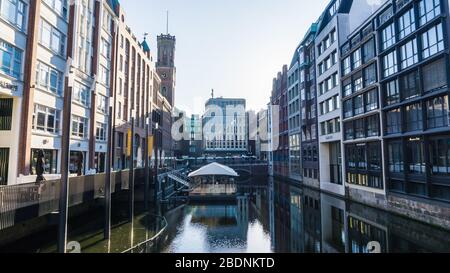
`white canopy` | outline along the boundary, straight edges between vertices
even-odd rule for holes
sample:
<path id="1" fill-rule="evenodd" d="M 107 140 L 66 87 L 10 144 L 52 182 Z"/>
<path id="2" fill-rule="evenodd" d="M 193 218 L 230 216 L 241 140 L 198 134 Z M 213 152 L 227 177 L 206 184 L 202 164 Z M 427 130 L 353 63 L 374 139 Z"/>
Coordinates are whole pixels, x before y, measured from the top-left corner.
<path id="1" fill-rule="evenodd" d="M 225 176 L 238 177 L 239 175 L 232 169 L 226 166 L 222 165 L 218 163 L 212 163 L 199 169 L 193 172 L 188 175 L 189 177 L 208 176 Z"/>

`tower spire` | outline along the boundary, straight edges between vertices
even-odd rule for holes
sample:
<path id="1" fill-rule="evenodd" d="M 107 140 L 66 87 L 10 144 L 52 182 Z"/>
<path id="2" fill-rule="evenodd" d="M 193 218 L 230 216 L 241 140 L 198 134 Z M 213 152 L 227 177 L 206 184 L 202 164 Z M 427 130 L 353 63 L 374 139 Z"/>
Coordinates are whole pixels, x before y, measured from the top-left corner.
<path id="1" fill-rule="evenodd" d="M 166 34 L 169 34 L 169 12 L 167 9 L 166 20 Z"/>

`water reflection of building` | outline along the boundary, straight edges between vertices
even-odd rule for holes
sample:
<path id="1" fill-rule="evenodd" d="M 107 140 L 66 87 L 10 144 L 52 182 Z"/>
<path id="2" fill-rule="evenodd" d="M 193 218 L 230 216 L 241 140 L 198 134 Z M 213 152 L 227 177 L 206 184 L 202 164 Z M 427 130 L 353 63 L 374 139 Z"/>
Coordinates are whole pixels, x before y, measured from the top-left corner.
<path id="1" fill-rule="evenodd" d="M 275 252 L 289 252 L 290 248 L 290 220 L 291 222 L 290 213 L 290 188 L 288 184 L 284 183 L 274 183 L 274 190 L 273 221 L 274 219 L 273 231 L 274 241 L 272 242 Z"/>
<path id="2" fill-rule="evenodd" d="M 300 253 L 304 251 L 304 246 L 302 238 L 303 230 L 303 224 L 302 203 L 303 197 L 302 199 L 302 194 L 300 189 L 296 187 L 291 187 L 290 192 L 290 229 L 291 235 L 290 248 L 290 252 L 295 253 Z"/>
<path id="3" fill-rule="evenodd" d="M 322 251 L 325 253 L 344 253 L 346 250 L 347 235 L 346 206 L 345 201 L 325 194 L 321 194 L 321 215 L 322 237 Z"/>
<path id="4" fill-rule="evenodd" d="M 236 216 L 238 227 L 239 227 L 240 233 L 241 238 L 245 238 L 247 237 L 249 222 L 249 200 L 247 197 L 243 196 L 239 196 L 237 199 L 237 211 Z"/>
<path id="5" fill-rule="evenodd" d="M 304 198 L 303 202 L 304 214 L 304 222 L 305 252 L 310 253 L 319 253 L 322 251 L 321 236 L 321 216 L 320 193 L 309 189 L 304 189 Z"/>

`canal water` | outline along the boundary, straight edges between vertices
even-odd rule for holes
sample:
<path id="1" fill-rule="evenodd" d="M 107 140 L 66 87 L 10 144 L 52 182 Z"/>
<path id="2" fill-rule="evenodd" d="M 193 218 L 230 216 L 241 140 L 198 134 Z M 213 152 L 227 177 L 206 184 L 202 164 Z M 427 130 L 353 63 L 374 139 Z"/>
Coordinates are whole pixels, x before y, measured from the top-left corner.
<path id="1" fill-rule="evenodd" d="M 137 214 L 131 223 L 126 220 L 127 207 L 123 203 L 113 205 L 113 226 L 111 240 L 105 241 L 102 236 L 103 210 L 101 206 L 85 215 L 80 215 L 69 222 L 69 241 L 79 243 L 81 253 L 110 253 L 127 252 L 152 253 L 156 252 L 171 253 L 368 253 L 368 244 L 375 245 L 381 253 L 396 253 L 439 252 L 450 253 L 450 232 L 412 220 L 359 204 L 346 201 L 336 197 L 271 179 L 267 181 L 250 181 L 250 187 L 239 187 L 237 200 L 217 203 L 191 203 L 163 213 L 163 217 L 155 216 L 158 212 L 148 215 L 141 212 L 137 203 Z M 0 248 L 0 252 L 56 252 L 56 226 Z"/>
<path id="2" fill-rule="evenodd" d="M 375 243 L 381 253 L 450 252 L 450 232 L 415 221 L 362 205 L 353 203 L 309 189 L 303 188 L 272 180 L 269 184 L 240 190 L 240 195 L 236 203 L 222 204 L 192 204 L 166 214 L 170 228 L 166 240 L 158 251 L 168 253 L 345 253 L 369 253 L 368 244 Z"/>

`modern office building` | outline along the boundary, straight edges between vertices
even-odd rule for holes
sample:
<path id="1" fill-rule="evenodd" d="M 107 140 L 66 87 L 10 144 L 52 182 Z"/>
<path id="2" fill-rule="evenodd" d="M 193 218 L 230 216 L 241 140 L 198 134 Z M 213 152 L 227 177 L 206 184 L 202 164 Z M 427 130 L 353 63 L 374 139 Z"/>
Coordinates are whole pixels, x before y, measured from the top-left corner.
<path id="1" fill-rule="evenodd" d="M 205 105 L 205 112 L 202 118 L 204 151 L 208 154 L 216 156 L 239 155 L 247 154 L 248 144 L 248 136 L 246 108 L 246 103 L 245 99 L 225 98 L 219 97 L 221 98 L 212 98 L 207 101 Z"/>
<path id="2" fill-rule="evenodd" d="M 317 94 L 316 64 L 315 51 L 316 53 L 315 38 L 318 27 L 318 23 L 313 23 L 309 29 L 300 45 L 299 56 L 300 78 L 300 98 L 301 136 L 300 143 L 302 154 L 302 159 L 301 163 L 303 175 L 303 184 L 316 188 L 320 188 L 319 181 L 318 130 Z"/>
<path id="3" fill-rule="evenodd" d="M 340 89 L 340 52 L 339 44 L 347 39 L 349 24 L 348 12 L 351 7 L 352 1 L 340 1 L 336 0 L 331 2 L 322 15 L 318 25 L 318 29 L 315 40 L 316 46 L 316 74 L 318 90 L 317 105 L 318 103 L 318 121 L 320 172 L 320 188 L 325 191 L 345 196 L 345 191 L 343 175 L 344 171 L 343 167 L 341 123 L 342 119 Z"/>
<path id="4" fill-rule="evenodd" d="M 301 135 L 300 89 L 300 84 L 304 83 L 304 78 L 300 77 L 299 57 L 300 47 L 298 47 L 295 51 L 288 73 L 288 118 L 289 140 L 289 178 L 294 181 L 299 182 L 302 180 L 301 157 L 301 147 L 300 145 Z"/>
<path id="5" fill-rule="evenodd" d="M 374 19 L 379 39 L 378 48 L 380 74 L 381 102 L 384 124 L 383 128 L 384 140 L 386 187 L 390 197 L 400 197 L 417 199 L 428 204 L 432 200 L 437 205 L 441 202 L 449 203 L 450 199 L 450 151 L 449 96 L 449 65 L 450 25 L 449 2 L 441 0 L 413 0 L 409 1 L 388 1 Z"/>
<path id="6" fill-rule="evenodd" d="M 255 156 L 260 160 L 268 160 L 269 145 L 269 141 L 268 118 L 268 110 L 266 109 L 262 109 L 264 110 L 259 111 L 257 115 L 257 132 L 255 148 L 255 152 L 256 152 Z"/>
<path id="7" fill-rule="evenodd" d="M 278 73 L 277 77 L 273 79 L 273 83 L 271 99 L 271 111 L 278 111 L 278 113 L 272 113 L 273 122 L 278 122 L 278 130 L 272 132 L 272 142 L 274 145 L 272 151 L 272 163 L 274 175 L 281 178 L 288 179 L 289 177 L 289 143 L 288 112 L 288 70 L 287 65 L 284 65 L 281 72 Z"/>

